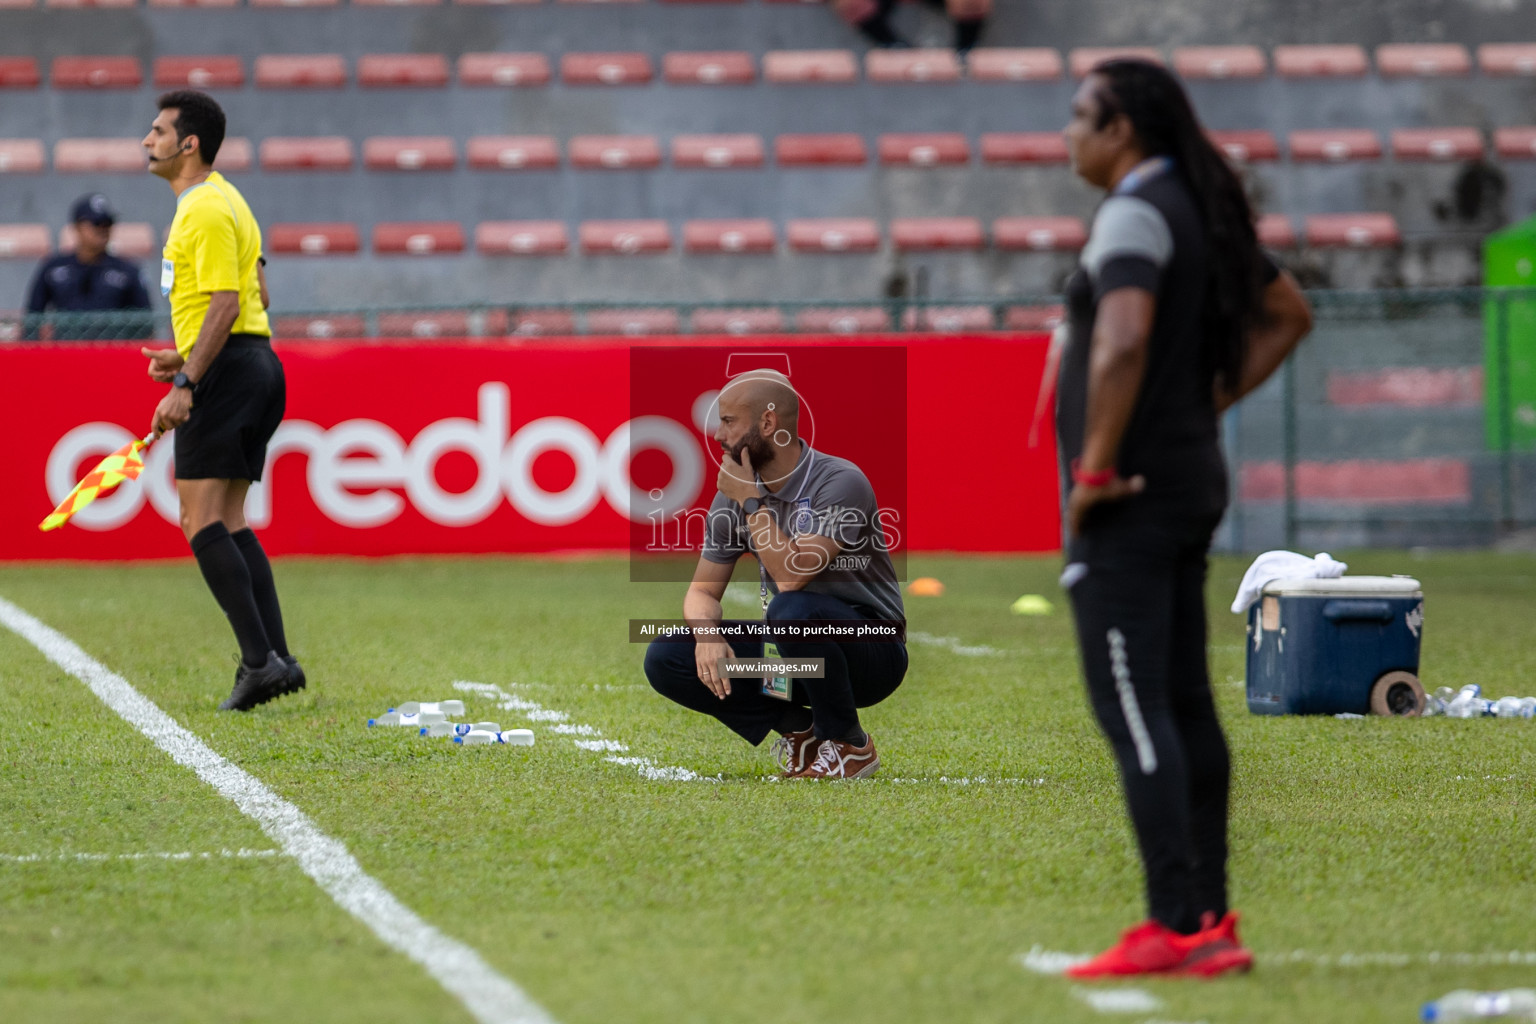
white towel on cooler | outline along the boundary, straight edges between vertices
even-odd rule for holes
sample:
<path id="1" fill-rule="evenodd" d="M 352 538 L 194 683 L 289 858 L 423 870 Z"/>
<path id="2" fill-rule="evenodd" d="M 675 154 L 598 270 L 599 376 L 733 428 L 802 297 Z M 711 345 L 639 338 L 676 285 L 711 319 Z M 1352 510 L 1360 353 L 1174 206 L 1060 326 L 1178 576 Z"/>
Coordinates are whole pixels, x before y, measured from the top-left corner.
<path id="1" fill-rule="evenodd" d="M 1312 578 L 1339 578 L 1347 571 L 1347 564 L 1334 560 L 1328 553 L 1320 553 L 1315 558 L 1281 549 L 1262 553 L 1246 571 L 1231 609 L 1233 613 L 1244 614 L 1253 603 L 1258 600 L 1266 584 L 1277 579 Z"/>

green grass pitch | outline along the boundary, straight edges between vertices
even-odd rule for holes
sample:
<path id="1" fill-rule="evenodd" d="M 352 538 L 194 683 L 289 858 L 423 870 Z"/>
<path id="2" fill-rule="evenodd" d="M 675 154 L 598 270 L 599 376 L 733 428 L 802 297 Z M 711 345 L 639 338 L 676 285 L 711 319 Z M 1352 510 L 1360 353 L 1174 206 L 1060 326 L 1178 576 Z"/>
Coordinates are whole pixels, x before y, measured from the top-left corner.
<path id="1" fill-rule="evenodd" d="M 1094 952 L 1143 915 L 1140 875 L 1112 764 L 1086 708 L 1053 559 L 916 557 L 908 573 L 941 578 L 946 597 L 909 600 L 912 666 L 903 688 L 864 718 L 883 756 L 878 778 L 855 784 L 772 784 L 767 753 L 655 696 L 641 676 L 642 647 L 625 642 L 629 618 L 678 615 L 682 585 L 630 584 L 622 559 L 282 560 L 277 567 L 293 644 L 309 669 L 310 690 L 244 716 L 214 712 L 232 682 L 234 641 L 191 563 L 0 568 L 0 595 L 62 631 L 205 741 L 300 808 L 417 914 L 470 945 L 565 1024 L 772 1022 L 820 1017 L 855 1022 L 1103 1021 L 1071 983 L 1024 970 L 1018 958 L 1031 949 Z M 274 848 L 253 822 L 161 752 L 17 635 L 0 633 L 0 1021 L 469 1021 L 469 1014 L 414 964 L 383 946 L 284 857 L 219 857 L 217 852 Z M 1243 621 L 1226 611 L 1245 560 L 1217 559 L 1210 584 L 1212 676 L 1234 754 L 1232 894 L 1259 965 L 1247 978 L 1138 981 L 1162 1006 L 1121 1020 L 1361 1023 L 1414 1020 L 1420 1003 L 1457 987 L 1501 988 L 1536 983 L 1536 964 L 1492 963 L 1492 954 L 1536 951 L 1535 722 L 1262 718 L 1243 703 Z M 1346 554 L 1352 572 L 1413 572 L 1427 589 L 1423 679 L 1431 686 L 1480 682 L 1490 695 L 1536 693 L 1536 559 L 1526 555 L 1381 553 Z M 534 722 L 534 748 L 465 748 L 363 724 L 391 703 L 454 696 L 454 679 L 498 685 L 629 746 L 626 755 L 722 778 L 720 782 L 654 781 Z M 1058 608 L 1045 618 L 1011 616 L 1008 605 L 1022 593 L 1044 593 Z M 531 724 L 468 694 L 469 718 Z M 119 855 L 176 852 L 216 854 L 184 861 Z M 756 587 L 727 612 L 754 614 Z"/>

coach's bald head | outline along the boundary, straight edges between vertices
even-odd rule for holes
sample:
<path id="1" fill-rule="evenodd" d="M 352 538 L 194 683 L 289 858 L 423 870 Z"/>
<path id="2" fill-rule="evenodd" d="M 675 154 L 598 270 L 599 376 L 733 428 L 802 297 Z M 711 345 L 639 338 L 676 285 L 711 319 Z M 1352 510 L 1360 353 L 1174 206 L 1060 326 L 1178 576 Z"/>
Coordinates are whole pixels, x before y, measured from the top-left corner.
<path id="1" fill-rule="evenodd" d="M 743 373 L 733 378 L 721 393 L 720 399 L 722 403 L 728 402 L 747 415 L 753 424 L 762 424 L 765 412 L 771 411 L 775 414 L 775 428 L 787 430 L 792 436 L 798 436 L 797 427 L 799 408 L 798 397 L 788 378 L 780 372 L 769 369 L 759 369 Z"/>

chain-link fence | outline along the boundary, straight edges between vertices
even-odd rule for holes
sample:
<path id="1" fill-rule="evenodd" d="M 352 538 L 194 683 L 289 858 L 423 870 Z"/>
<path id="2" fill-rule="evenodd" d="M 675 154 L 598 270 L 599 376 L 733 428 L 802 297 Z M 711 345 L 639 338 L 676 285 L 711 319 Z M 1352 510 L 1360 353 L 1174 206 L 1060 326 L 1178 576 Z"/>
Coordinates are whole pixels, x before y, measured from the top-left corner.
<path id="1" fill-rule="evenodd" d="M 1314 292 L 1315 330 L 1280 373 L 1226 416 L 1225 437 L 1232 474 L 1232 509 L 1217 540 L 1227 550 L 1487 545 L 1522 533 L 1536 538 L 1536 289 L 1463 289 L 1439 291 Z M 1002 300 L 892 300 L 870 303 L 492 305 L 287 313 L 273 318 L 278 335 L 289 338 L 408 338 L 598 334 L 697 334 L 1036 331 L 1054 327 L 1061 309 L 1051 298 L 1021 297 Z M 11 340 L 168 338 L 170 326 L 163 315 L 138 312 L 0 316 L 0 338 Z"/>

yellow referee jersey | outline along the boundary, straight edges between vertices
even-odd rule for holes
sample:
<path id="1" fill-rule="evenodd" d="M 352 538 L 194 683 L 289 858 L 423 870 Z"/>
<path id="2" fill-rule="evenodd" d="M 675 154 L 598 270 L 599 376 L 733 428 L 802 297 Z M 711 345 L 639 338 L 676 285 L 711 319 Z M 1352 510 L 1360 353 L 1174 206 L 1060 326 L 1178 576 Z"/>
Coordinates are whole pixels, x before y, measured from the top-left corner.
<path id="1" fill-rule="evenodd" d="M 261 302 L 258 277 L 258 260 L 262 253 L 261 229 L 241 194 L 216 170 L 203 183 L 186 190 L 178 197 L 177 208 L 163 252 L 160 292 L 169 299 L 176 348 L 184 359 L 190 356 L 214 292 L 233 291 L 239 295 L 240 312 L 230 332 L 270 336 L 269 320 Z"/>

